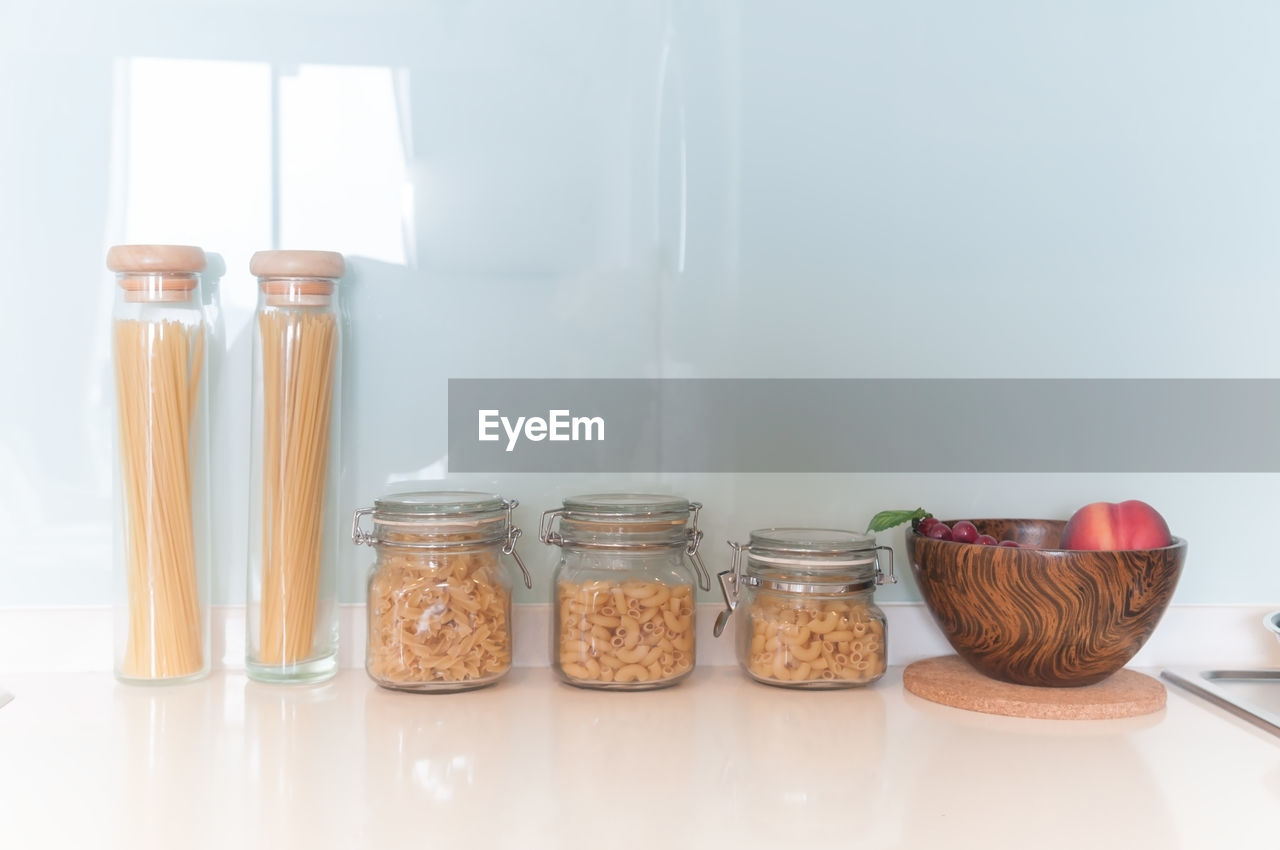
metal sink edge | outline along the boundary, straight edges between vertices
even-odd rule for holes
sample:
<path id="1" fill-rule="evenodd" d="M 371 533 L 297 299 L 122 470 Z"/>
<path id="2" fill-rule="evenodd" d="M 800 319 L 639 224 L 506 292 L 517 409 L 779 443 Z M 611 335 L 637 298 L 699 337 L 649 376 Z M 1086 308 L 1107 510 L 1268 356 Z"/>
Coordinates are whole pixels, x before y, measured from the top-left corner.
<path id="1" fill-rule="evenodd" d="M 1215 683 L 1222 681 L 1272 681 L 1280 685 L 1280 669 L 1239 670 L 1227 669 L 1205 671 L 1182 669 L 1164 669 L 1161 674 L 1162 678 L 1222 708 L 1232 714 L 1275 735 L 1280 736 L 1280 715 L 1247 701 L 1237 699 Z"/>

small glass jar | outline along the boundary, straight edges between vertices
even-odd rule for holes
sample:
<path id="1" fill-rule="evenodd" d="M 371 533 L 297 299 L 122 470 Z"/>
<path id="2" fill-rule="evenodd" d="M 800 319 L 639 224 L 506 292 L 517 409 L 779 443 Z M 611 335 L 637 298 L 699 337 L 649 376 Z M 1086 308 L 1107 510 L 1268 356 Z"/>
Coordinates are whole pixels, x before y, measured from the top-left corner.
<path id="1" fill-rule="evenodd" d="M 734 615 L 737 659 L 750 677 L 765 684 L 796 688 L 825 689 L 865 685 L 880 679 L 887 666 L 887 633 L 885 616 L 873 599 L 876 586 L 894 581 L 891 547 L 877 546 L 873 536 L 844 530 L 792 528 L 767 528 L 751 532 L 748 544 L 729 543 L 734 551 L 732 568 L 718 575 L 727 606 L 717 619 L 714 632 L 718 638 L 730 617 Z M 878 552 L 888 553 L 888 570 L 880 572 Z"/>
<path id="2" fill-rule="evenodd" d="M 251 679 L 273 682 L 319 682 L 336 674 L 338 663 L 337 555 L 340 533 L 337 511 L 341 343 L 337 283 L 346 270 L 342 254 L 324 251 L 264 251 L 253 254 L 249 271 L 259 279 L 254 340 L 246 632 L 246 672 Z"/>
<path id="3" fill-rule="evenodd" d="M 460 491 L 429 491 L 391 495 L 375 501 L 375 507 L 355 511 L 352 528 L 352 542 L 374 547 L 376 554 L 368 582 L 366 671 L 377 684 L 390 689 L 420 692 L 447 692 L 468 690 L 492 684 L 506 674 L 512 664 L 511 578 L 500 557 L 512 554 L 522 573 L 526 587 L 532 588 L 532 580 L 514 547 L 522 531 L 512 523 L 512 512 L 519 502 L 491 494 Z M 372 533 L 364 532 L 359 525 L 365 515 L 371 515 Z"/>
<path id="4" fill-rule="evenodd" d="M 117 294 L 113 311 L 112 353 L 115 393 L 116 490 L 114 667 L 117 677 L 127 682 L 170 682 L 198 678 L 209 671 L 209 592 L 207 360 L 208 336 L 200 290 L 200 274 L 207 260 L 199 247 L 166 245 L 120 245 L 110 248 L 106 265 L 116 274 Z"/>
<path id="5" fill-rule="evenodd" d="M 545 544 L 560 546 L 563 552 L 554 573 L 555 600 L 551 666 L 563 681 L 584 688 L 642 690 L 671 686 L 688 676 L 695 666 L 695 614 L 694 575 L 685 560 L 686 554 L 697 567 L 699 585 L 710 590 L 710 578 L 697 552 L 703 534 L 696 525 L 701 504 L 676 497 L 645 494 L 596 494 L 565 499 L 563 507 L 543 513 L 539 537 Z M 559 516 L 559 531 L 553 528 Z"/>

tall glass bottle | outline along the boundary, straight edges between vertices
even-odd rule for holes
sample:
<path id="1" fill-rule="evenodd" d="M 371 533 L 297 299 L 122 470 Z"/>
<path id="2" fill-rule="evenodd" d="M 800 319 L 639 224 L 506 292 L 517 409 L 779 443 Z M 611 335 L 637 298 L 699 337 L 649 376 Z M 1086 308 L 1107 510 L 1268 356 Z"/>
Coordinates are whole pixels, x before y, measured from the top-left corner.
<path id="1" fill-rule="evenodd" d="M 126 682 L 170 682 L 200 678 L 209 670 L 208 442 L 206 381 L 206 326 L 200 293 L 200 274 L 207 260 L 198 246 L 122 245 L 109 249 L 106 266 L 116 274 L 117 289 L 113 313 L 112 354 L 115 393 L 116 473 L 114 667 L 117 677 Z"/>
<path id="2" fill-rule="evenodd" d="M 336 497 L 339 468 L 339 438 L 341 337 L 336 284 L 346 270 L 342 255 L 329 251 L 264 251 L 254 254 L 249 267 L 260 283 L 255 325 L 251 485 L 246 632 L 246 669 L 252 679 L 279 682 L 315 682 L 331 677 L 337 670 L 337 628 L 336 575 L 339 532 Z"/>

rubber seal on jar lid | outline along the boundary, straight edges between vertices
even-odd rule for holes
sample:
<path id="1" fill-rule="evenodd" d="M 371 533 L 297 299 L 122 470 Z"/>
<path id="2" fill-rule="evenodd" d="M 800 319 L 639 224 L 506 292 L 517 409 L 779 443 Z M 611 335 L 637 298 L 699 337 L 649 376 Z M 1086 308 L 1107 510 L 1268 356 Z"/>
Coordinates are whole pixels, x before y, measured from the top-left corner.
<path id="1" fill-rule="evenodd" d="M 851 582 L 835 583 L 827 581 L 819 582 L 811 582 L 774 578 L 768 578 L 752 575 L 744 575 L 739 580 L 742 584 L 767 591 L 807 595 L 842 595 L 873 590 L 876 585 L 875 579 L 870 577 Z"/>

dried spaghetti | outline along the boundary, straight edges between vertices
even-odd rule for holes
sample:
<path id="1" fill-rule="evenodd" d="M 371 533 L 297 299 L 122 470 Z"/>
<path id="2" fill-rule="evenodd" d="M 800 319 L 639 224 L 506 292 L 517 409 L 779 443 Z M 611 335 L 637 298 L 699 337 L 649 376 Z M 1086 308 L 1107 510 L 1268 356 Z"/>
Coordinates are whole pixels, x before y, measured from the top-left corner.
<path id="1" fill-rule="evenodd" d="M 262 363 L 263 394 L 262 533 L 258 663 L 269 665 L 290 665 L 306 660 L 313 652 L 323 547 L 325 499 L 338 334 L 336 317 L 333 313 L 288 309 L 260 311 L 258 318 Z"/>
<path id="2" fill-rule="evenodd" d="M 153 321 L 122 319 L 114 322 L 113 347 L 121 469 L 124 498 L 124 531 L 128 605 L 126 647 L 120 673 L 126 677 L 159 679 L 188 676 L 203 671 L 204 660 L 193 512 L 193 473 L 195 436 L 204 345 L 203 329 L 171 320 Z"/>

